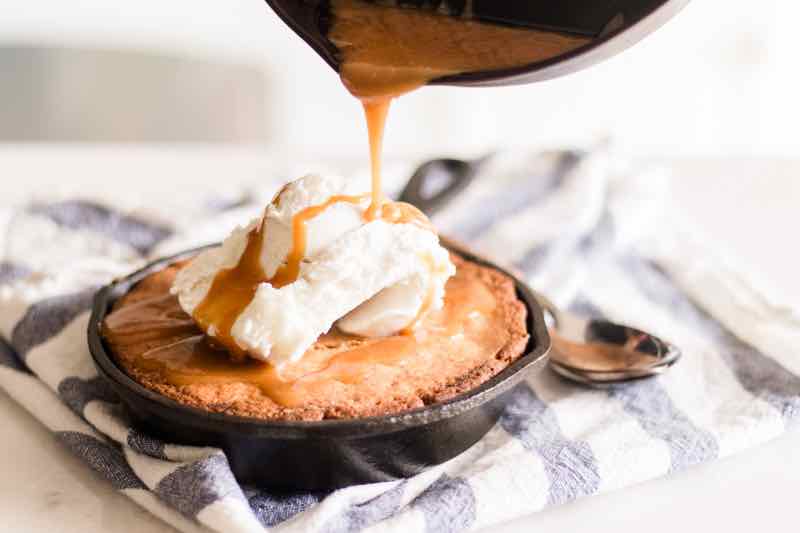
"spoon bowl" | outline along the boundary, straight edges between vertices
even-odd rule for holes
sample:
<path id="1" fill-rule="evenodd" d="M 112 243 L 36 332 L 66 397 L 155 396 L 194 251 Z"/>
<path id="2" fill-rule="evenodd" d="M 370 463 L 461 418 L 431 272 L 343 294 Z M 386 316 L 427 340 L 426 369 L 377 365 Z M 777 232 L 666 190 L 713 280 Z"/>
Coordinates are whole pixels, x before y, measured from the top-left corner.
<path id="1" fill-rule="evenodd" d="M 587 319 L 560 310 L 544 296 L 537 293 L 536 297 L 549 319 L 548 327 L 552 341 L 550 368 L 562 377 L 593 387 L 604 387 L 623 382 L 649 377 L 663 373 L 680 359 L 682 353 L 676 346 L 642 330 L 603 319 Z"/>

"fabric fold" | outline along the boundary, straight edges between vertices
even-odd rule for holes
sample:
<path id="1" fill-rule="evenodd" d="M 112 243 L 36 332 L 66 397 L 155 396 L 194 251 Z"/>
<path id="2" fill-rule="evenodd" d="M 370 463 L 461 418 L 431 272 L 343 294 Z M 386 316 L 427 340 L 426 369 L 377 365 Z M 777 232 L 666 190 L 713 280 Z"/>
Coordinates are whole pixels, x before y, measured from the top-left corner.
<path id="1" fill-rule="evenodd" d="M 443 234 L 467 241 L 482 252 L 523 272 L 534 288 L 577 313 L 610 318 L 661 334 L 683 348 L 684 358 L 665 376 L 599 391 L 581 388 L 544 371 L 516 388 L 499 422 L 481 441 L 460 456 L 409 479 L 324 492 L 279 493 L 238 485 L 221 450 L 166 443 L 132 425 L 115 395 L 94 371 L 85 337 L 89 306 L 96 288 L 141 266 L 144 261 L 217 239 L 237 223 L 245 222 L 259 207 L 257 199 L 269 198 L 279 184 L 242 195 L 243 201 L 207 203 L 183 214 L 153 205 L 134 216 L 122 208 L 78 199 L 33 205 L 16 213 L 0 213 L 5 254 L 0 260 L 0 386 L 109 483 L 108 490 L 117 490 L 183 532 L 235 532 L 460 531 L 481 529 L 581 497 L 614 490 L 729 455 L 778 436 L 800 421 L 800 310 L 765 290 L 735 262 L 717 255 L 715 247 L 673 212 L 666 220 L 663 201 L 669 193 L 669 182 L 659 169 L 641 168 L 602 147 L 591 150 L 500 153 L 484 166 L 473 184 L 433 219 Z"/>

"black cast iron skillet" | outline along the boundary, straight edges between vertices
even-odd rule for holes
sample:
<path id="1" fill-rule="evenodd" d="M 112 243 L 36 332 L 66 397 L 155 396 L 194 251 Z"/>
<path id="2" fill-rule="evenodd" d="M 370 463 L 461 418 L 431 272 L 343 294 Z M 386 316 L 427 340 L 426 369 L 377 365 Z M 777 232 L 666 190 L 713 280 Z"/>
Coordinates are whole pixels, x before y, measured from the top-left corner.
<path id="1" fill-rule="evenodd" d="M 132 379 L 114 362 L 100 334 L 100 325 L 116 300 L 125 294 L 142 279 L 174 262 L 191 257 L 203 249 L 197 249 L 157 261 L 142 269 L 101 289 L 95 297 L 88 332 L 89 347 L 97 369 L 119 395 L 137 426 L 167 442 L 218 447 L 224 450 L 238 480 L 263 487 L 290 490 L 322 490 L 407 477 L 456 456 L 477 442 L 498 420 L 510 390 L 523 379 L 545 366 L 550 343 L 542 312 L 530 289 L 514 277 L 519 298 L 525 303 L 528 313 L 527 325 L 531 338 L 523 356 L 496 376 L 473 390 L 447 401 L 394 415 L 347 420 L 325 420 L 317 422 L 267 421 L 209 412 L 186 406 L 145 388 Z M 486 261 L 457 246 L 444 243 L 453 251 L 472 261 L 487 265 Z"/>

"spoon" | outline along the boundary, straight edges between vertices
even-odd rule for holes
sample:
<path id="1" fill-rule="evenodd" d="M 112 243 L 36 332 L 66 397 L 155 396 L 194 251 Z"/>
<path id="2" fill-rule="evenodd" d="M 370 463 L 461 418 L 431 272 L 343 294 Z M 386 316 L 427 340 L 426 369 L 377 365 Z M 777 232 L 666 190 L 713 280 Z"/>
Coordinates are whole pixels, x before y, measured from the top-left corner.
<path id="1" fill-rule="evenodd" d="M 486 22 L 562 32 L 591 38 L 586 44 L 576 49 L 545 60 L 513 68 L 493 69 L 489 66 L 483 71 L 466 72 L 441 77 L 428 82 L 437 85 L 486 86 L 523 84 L 557 77 L 583 69 L 623 51 L 663 25 L 687 4 L 690 0 L 562 0 L 546 2 L 530 0 L 445 0 L 441 1 L 409 0 L 385 0 L 380 4 L 445 13 L 450 16 Z M 330 19 L 330 2 L 323 0 L 265 0 L 283 21 L 322 57 L 328 65 L 338 72 L 340 67 L 340 55 L 338 50 L 328 39 L 326 34 Z"/>
<path id="2" fill-rule="evenodd" d="M 676 346 L 642 330 L 601 319 L 588 319 L 560 310 L 540 293 L 533 293 L 550 319 L 549 327 L 552 343 L 549 365 L 552 370 L 563 377 L 592 387 L 602 387 L 661 374 L 680 359 L 682 353 Z"/>
<path id="3" fill-rule="evenodd" d="M 548 325 L 552 343 L 549 365 L 554 372 L 570 380 L 592 387 L 607 387 L 615 384 L 657 375 L 664 372 L 680 359 L 682 353 L 676 346 L 642 330 L 601 319 L 586 319 L 561 310 L 543 295 L 533 292 L 549 320 Z M 474 161 L 464 161 L 452 159 L 436 159 L 423 164 L 416 171 L 399 197 L 400 201 L 411 203 L 429 216 L 440 209 L 468 186 L 473 181 L 486 158 Z M 428 181 L 437 181 L 437 188 L 425 187 Z M 434 189 L 427 194 L 421 194 L 428 189 Z"/>

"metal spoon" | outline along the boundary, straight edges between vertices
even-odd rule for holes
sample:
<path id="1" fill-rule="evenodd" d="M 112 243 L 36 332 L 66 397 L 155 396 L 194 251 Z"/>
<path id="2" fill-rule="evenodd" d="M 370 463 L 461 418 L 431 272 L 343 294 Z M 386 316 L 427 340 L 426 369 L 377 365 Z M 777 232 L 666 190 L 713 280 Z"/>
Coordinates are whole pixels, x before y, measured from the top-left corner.
<path id="1" fill-rule="evenodd" d="M 552 343 L 549 365 L 551 369 L 563 377 L 590 386 L 601 387 L 661 374 L 680 359 L 682 353 L 676 346 L 642 330 L 600 319 L 587 319 L 560 310 L 540 293 L 534 294 L 551 319 L 549 326 Z"/>
<path id="2" fill-rule="evenodd" d="M 591 38 L 587 44 L 569 52 L 531 64 L 505 69 L 493 69 L 487 64 L 487 70 L 461 73 L 432 80 L 429 84 L 472 86 L 514 85 L 554 78 L 585 68 L 625 50 L 665 23 L 687 4 L 690 0 L 619 0 L 600 2 L 596 0 L 562 0 L 551 2 L 524 0 L 473 0 L 413 1 L 385 0 L 380 3 L 424 10 L 436 10 L 454 17 L 546 30 L 553 30 Z M 277 15 L 335 70 L 339 72 L 340 60 L 339 50 L 328 40 L 326 33 L 330 17 L 330 3 L 322 0 L 265 0 Z"/>
<path id="3" fill-rule="evenodd" d="M 661 374 L 679 360 L 681 353 L 676 346 L 642 330 L 600 319 L 587 319 L 562 311 L 543 295 L 533 292 L 549 319 L 549 329 L 553 345 L 550 357 L 550 367 L 553 371 L 570 380 L 592 387 L 606 387 L 614 384 Z M 463 161 L 451 159 L 440 159 L 429 161 L 418 168 L 399 197 L 401 201 L 412 203 L 426 214 L 431 215 L 464 190 L 475 177 L 486 158 L 475 161 Z M 431 194 L 422 194 L 428 181 L 435 181 L 439 184 Z"/>

